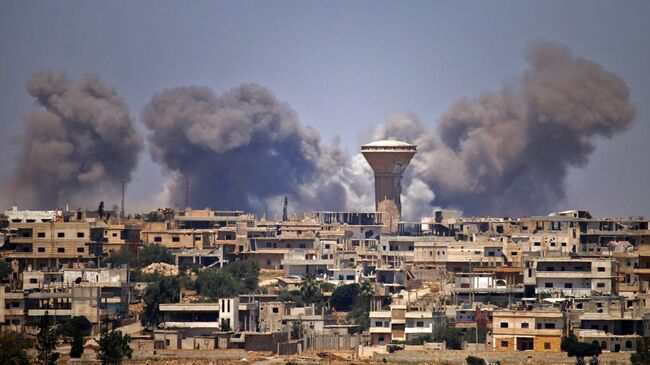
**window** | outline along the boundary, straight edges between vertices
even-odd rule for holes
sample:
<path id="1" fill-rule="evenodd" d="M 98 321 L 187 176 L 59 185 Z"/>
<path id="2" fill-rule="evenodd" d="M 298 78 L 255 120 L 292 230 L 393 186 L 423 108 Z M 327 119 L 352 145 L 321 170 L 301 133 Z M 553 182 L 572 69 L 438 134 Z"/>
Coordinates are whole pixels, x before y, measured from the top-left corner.
<path id="1" fill-rule="evenodd" d="M 505 348 L 509 347 L 509 342 L 507 341 L 501 341 L 501 347 L 507 347 Z"/>
<path id="2" fill-rule="evenodd" d="M 555 323 L 544 323 L 544 329 L 555 329 L 556 327 L 555 328 Z"/>
<path id="3" fill-rule="evenodd" d="M 541 246 L 541 243 L 539 242 L 534 242 L 534 246 Z"/>
<path id="4" fill-rule="evenodd" d="M 572 289 L 572 283 L 564 283 L 564 288 L 570 289 L 571 287 Z"/>
<path id="5" fill-rule="evenodd" d="M 64 238 L 65 236 L 65 232 L 58 232 L 57 235 L 58 238 Z"/>
<path id="6" fill-rule="evenodd" d="M 35 278 L 30 278 L 29 280 L 30 284 L 34 284 L 38 283 L 38 280 Z"/>
<path id="7" fill-rule="evenodd" d="M 172 238 L 172 242 L 180 242 L 180 237 L 176 236 L 173 236 Z"/>
<path id="8" fill-rule="evenodd" d="M 266 247 L 267 245 L 267 249 L 268 248 L 272 247 L 272 243 L 271 242 L 267 242 Z"/>
<path id="9" fill-rule="evenodd" d="M 112 233 L 112 237 L 117 237 L 117 233 Z"/>
<path id="10" fill-rule="evenodd" d="M 45 238 L 46 234 L 45 236 L 45 232 L 38 232 L 38 234 L 37 234 L 39 238 Z"/>
<path id="11" fill-rule="evenodd" d="M 597 270 L 599 272 L 605 272 L 605 267 L 598 267 Z"/>
<path id="12" fill-rule="evenodd" d="M 500 324 L 500 328 L 507 328 L 509 327 L 507 322 L 501 322 Z"/>
<path id="13" fill-rule="evenodd" d="M 273 313 L 279 313 L 279 308 L 275 307 L 273 307 L 272 310 Z"/>
<path id="14" fill-rule="evenodd" d="M 82 253 L 84 252 L 84 248 L 82 247 L 78 247 L 77 250 L 78 253 Z"/>
<path id="15" fill-rule="evenodd" d="M 546 282 L 545 285 L 546 288 L 553 288 L 553 283 L 549 282 Z"/>
<path id="16" fill-rule="evenodd" d="M 194 239 L 196 241 L 200 241 L 201 239 L 201 237 L 199 236 L 195 236 Z"/>
<path id="17" fill-rule="evenodd" d="M 599 282 L 598 284 L 597 282 L 597 287 L 599 288 L 603 288 L 605 287 L 605 283 Z"/>
<path id="18" fill-rule="evenodd" d="M 84 238 L 85 236 L 84 232 L 77 232 L 77 238 Z"/>
<path id="19" fill-rule="evenodd" d="M 37 251 L 42 253 L 45 252 L 45 248 L 43 247 L 38 247 Z"/>
<path id="20" fill-rule="evenodd" d="M 375 327 L 383 327 L 383 322 L 381 322 L 377 321 L 376 323 L 375 321 Z"/>
<path id="21" fill-rule="evenodd" d="M 303 249 L 307 247 L 306 246 L 303 242 L 303 244 L 299 244 L 299 248 Z"/>
<path id="22" fill-rule="evenodd" d="M 420 321 L 416 322 L 416 327 L 424 327 L 424 323 L 423 321 Z"/>
<path id="23" fill-rule="evenodd" d="M 57 252 L 59 253 L 63 253 L 65 252 L 65 248 L 61 247 L 59 247 L 58 249 L 57 247 Z"/>
<path id="24" fill-rule="evenodd" d="M 529 328 L 529 323 L 527 322 L 522 322 L 521 324 L 521 328 Z"/>
<path id="25" fill-rule="evenodd" d="M 519 254 L 515 251 L 512 251 L 511 254 L 512 256 L 516 256 Z"/>
<path id="26" fill-rule="evenodd" d="M 550 350 L 551 348 L 551 343 L 549 342 L 544 342 L 544 349 L 546 350 Z"/>
<path id="27" fill-rule="evenodd" d="M 160 243 L 161 241 L 162 243 L 162 237 L 160 236 L 155 236 L 154 238 L 154 242 Z"/>

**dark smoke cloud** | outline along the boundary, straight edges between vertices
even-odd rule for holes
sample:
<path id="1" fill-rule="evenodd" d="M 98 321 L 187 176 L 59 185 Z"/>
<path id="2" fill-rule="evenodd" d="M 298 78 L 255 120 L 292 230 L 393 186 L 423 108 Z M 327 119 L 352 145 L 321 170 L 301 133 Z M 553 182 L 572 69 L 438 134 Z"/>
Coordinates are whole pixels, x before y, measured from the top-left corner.
<path id="1" fill-rule="evenodd" d="M 207 87 L 179 87 L 156 94 L 143 110 L 142 118 L 149 130 L 149 150 L 154 160 L 162 165 L 173 177 L 168 187 L 170 203 L 177 207 L 185 206 L 185 179 L 190 181 L 190 205 L 220 209 L 236 208 L 261 213 L 269 203 L 277 205 L 269 208 L 279 210 L 281 197 L 288 194 L 293 209 L 342 209 L 346 204 L 346 186 L 337 177 L 346 166 L 346 156 L 336 145 L 331 147 L 321 145 L 320 136 L 315 130 L 300 124 L 294 111 L 285 103 L 280 101 L 266 88 L 252 84 L 244 84 L 219 96 Z"/>
<path id="2" fill-rule="evenodd" d="M 66 203 L 95 206 L 98 200 L 108 197 L 118 198 L 122 181 L 129 182 L 137 163 L 137 157 L 143 146 L 143 141 L 136 131 L 127 106 L 114 90 L 94 75 L 83 76 L 79 81 L 70 81 L 62 71 L 42 71 L 34 75 L 26 84 L 29 93 L 44 110 L 35 112 L 26 118 L 26 130 L 20 141 L 22 146 L 15 169 L 3 190 L 11 193 L 6 196 L 7 203 L 18 204 L 22 207 L 40 209 L 61 207 Z"/>
<path id="3" fill-rule="evenodd" d="M 514 215 L 545 214 L 555 209 L 565 196 L 565 179 L 570 168 L 584 166 L 593 150 L 595 139 L 599 137 L 611 137 L 625 130 L 634 118 L 635 110 L 629 100 L 629 89 L 621 78 L 590 61 L 573 55 L 566 46 L 548 42 L 533 43 L 527 50 L 526 57 L 529 67 L 518 81 L 508 85 L 498 92 L 487 92 L 474 99 L 462 99 L 451 106 L 438 123 L 436 133 L 430 133 L 413 115 L 400 115 L 392 118 L 378 128 L 375 137 L 406 140 L 418 144 L 418 152 L 407 171 L 405 192 L 415 182 L 417 196 L 432 197 L 426 207 L 431 205 L 460 208 L 467 215 Z M 430 188 L 422 193 L 422 182 Z"/>

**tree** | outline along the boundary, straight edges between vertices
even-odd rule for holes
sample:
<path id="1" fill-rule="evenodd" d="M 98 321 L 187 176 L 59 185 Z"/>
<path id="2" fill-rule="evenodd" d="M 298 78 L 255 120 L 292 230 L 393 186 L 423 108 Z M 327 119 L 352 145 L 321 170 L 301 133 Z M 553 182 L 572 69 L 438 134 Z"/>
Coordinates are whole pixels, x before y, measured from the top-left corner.
<path id="1" fill-rule="evenodd" d="M 23 334 L 12 331 L 2 331 L 0 334 L 0 364 L 11 365 L 29 365 L 31 362 L 26 350 L 32 346 L 32 342 L 26 338 L 25 338 Z"/>
<path id="2" fill-rule="evenodd" d="M 359 330 L 363 331 L 368 329 L 370 325 L 370 321 L 369 314 L 371 301 L 374 295 L 374 289 L 371 283 L 365 280 L 359 287 L 352 311 L 348 315 L 348 319 L 352 319 L 356 323 Z"/>
<path id="3" fill-rule="evenodd" d="M 240 287 L 240 294 L 244 292 L 253 292 L 258 288 L 259 280 L 259 274 L 260 270 L 259 265 L 257 262 L 250 260 L 239 260 L 227 264 L 222 270 L 231 273 L 234 278 L 239 278 L 242 285 Z"/>
<path id="4" fill-rule="evenodd" d="M 132 350 L 129 345 L 130 340 L 130 336 L 126 334 L 123 335 L 121 331 L 117 330 L 118 331 L 103 332 L 98 342 L 99 346 L 98 357 L 102 364 L 103 365 L 117 365 L 122 364 L 123 358 L 132 358 Z"/>
<path id="5" fill-rule="evenodd" d="M 74 334 L 71 348 L 70 353 L 70 357 L 73 358 L 80 358 L 83 353 L 84 349 L 83 347 L 85 343 L 84 336 L 80 333 L 79 332 Z"/>
<path id="6" fill-rule="evenodd" d="M 52 365 L 56 364 L 60 355 L 58 352 L 55 352 L 57 341 L 57 335 L 56 331 L 52 326 L 52 321 L 47 311 L 46 311 L 44 316 L 42 316 L 39 325 L 39 331 L 36 340 L 36 348 L 38 352 L 37 358 L 39 363 L 43 365 Z"/>
<path id="7" fill-rule="evenodd" d="M 484 359 L 482 358 L 472 356 L 468 356 L 467 358 L 466 356 L 466 361 L 467 365 L 486 365 L 486 363 Z"/>
<path id="8" fill-rule="evenodd" d="M 137 259 L 126 247 L 121 247 L 119 250 L 113 251 L 109 254 L 110 255 L 102 260 L 104 265 L 111 263 L 114 267 L 118 267 L 124 264 L 131 268 L 137 268 Z"/>
<path id="9" fill-rule="evenodd" d="M 0 260 L 0 282 L 7 281 L 11 278 L 12 270 L 11 264 L 3 260 Z"/>
<path id="10" fill-rule="evenodd" d="M 330 301 L 331 306 L 338 310 L 349 310 L 355 304 L 357 297 L 359 293 L 359 285 L 355 283 L 353 284 L 341 285 L 336 288 L 332 294 Z"/>
<path id="11" fill-rule="evenodd" d="M 600 347 L 597 343 L 593 343 L 579 342 L 577 337 L 573 334 L 562 339 L 561 344 L 561 350 L 567 352 L 568 357 L 576 357 L 576 365 L 584 365 L 584 357 L 591 356 L 592 358 L 590 362 L 591 365 L 598 365 L 598 356 L 602 353 L 602 349 Z"/>
<path id="12" fill-rule="evenodd" d="M 650 339 L 646 337 L 641 337 L 637 342 L 636 351 L 630 356 L 630 360 L 633 365 L 650 365 Z"/>
<path id="13" fill-rule="evenodd" d="M 170 264 L 176 263 L 170 250 L 163 246 L 159 244 L 148 244 L 143 246 L 142 246 L 138 253 L 137 262 L 137 267 L 141 268 L 149 265 L 153 263 L 160 263 L 162 262 Z"/>
<path id="14" fill-rule="evenodd" d="M 306 274 L 303 278 L 300 287 L 300 292 L 302 296 L 304 301 L 307 305 L 315 303 L 319 301 L 322 296 L 321 288 L 314 275 L 312 274 Z"/>
<path id="15" fill-rule="evenodd" d="M 438 327 L 434 334 L 434 338 L 436 342 L 446 341 L 446 347 L 450 349 L 460 350 L 462 346 L 462 341 L 461 341 L 463 334 L 461 330 L 456 328 L 446 327 Z"/>
<path id="16" fill-rule="evenodd" d="M 104 202 L 102 201 L 100 201 L 97 212 L 100 219 L 103 219 L 105 215 L 104 204 Z"/>
<path id="17" fill-rule="evenodd" d="M 230 321 L 228 319 L 224 318 L 222 319 L 221 320 L 220 327 L 221 331 L 225 332 L 229 332 L 232 330 L 230 325 Z"/>
<path id="18" fill-rule="evenodd" d="M 73 337 L 79 333 L 82 337 L 91 335 L 92 323 L 84 316 L 77 316 L 70 319 L 62 323 L 58 328 L 58 334 L 68 337 Z"/>
<path id="19" fill-rule="evenodd" d="M 180 298 L 180 284 L 178 278 L 174 277 L 162 277 L 161 279 L 153 283 L 149 284 L 143 296 L 143 300 L 145 305 L 144 311 L 141 315 L 141 323 L 145 326 L 156 326 L 161 322 L 162 318 L 159 308 L 159 304 L 178 302 Z"/>
<path id="20" fill-rule="evenodd" d="M 292 340 L 297 340 L 302 338 L 302 326 L 300 322 L 301 321 L 294 321 L 292 324 L 290 335 Z"/>
<path id="21" fill-rule="evenodd" d="M 199 273 L 198 277 L 195 282 L 196 288 L 199 294 L 211 300 L 215 300 L 221 298 L 226 298 L 238 295 L 241 291 L 241 285 L 231 273 L 221 270 L 206 270 Z"/>

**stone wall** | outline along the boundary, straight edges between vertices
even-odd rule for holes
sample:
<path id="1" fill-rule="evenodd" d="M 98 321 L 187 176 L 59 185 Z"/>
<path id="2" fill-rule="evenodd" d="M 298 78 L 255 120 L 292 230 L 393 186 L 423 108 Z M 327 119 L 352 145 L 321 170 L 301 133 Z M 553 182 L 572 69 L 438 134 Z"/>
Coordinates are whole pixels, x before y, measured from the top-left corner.
<path id="1" fill-rule="evenodd" d="M 498 361 L 502 364 L 541 364 L 556 365 L 560 364 L 575 365 L 575 358 L 570 358 L 563 352 L 535 352 L 531 351 L 521 352 L 506 352 L 484 351 L 475 352 L 458 350 L 447 350 L 445 351 L 401 351 L 383 354 L 379 353 L 374 353 L 373 358 L 378 361 L 385 359 L 390 362 L 422 362 L 442 364 L 444 363 L 457 364 L 465 364 L 465 358 L 470 355 L 482 358 L 489 362 L 494 363 Z M 629 360 L 631 353 L 620 352 L 616 353 L 607 352 L 602 354 L 599 358 L 601 365 L 627 365 L 631 364 Z"/>

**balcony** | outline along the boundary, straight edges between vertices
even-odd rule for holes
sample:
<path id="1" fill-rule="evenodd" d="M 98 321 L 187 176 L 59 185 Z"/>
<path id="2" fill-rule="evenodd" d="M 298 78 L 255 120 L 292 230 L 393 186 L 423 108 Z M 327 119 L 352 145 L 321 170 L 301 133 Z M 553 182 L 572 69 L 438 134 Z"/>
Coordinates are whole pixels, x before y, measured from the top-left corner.
<path id="1" fill-rule="evenodd" d="M 71 309 L 29 309 L 28 312 L 28 316 L 44 316 L 46 312 L 51 316 L 71 316 Z"/>

